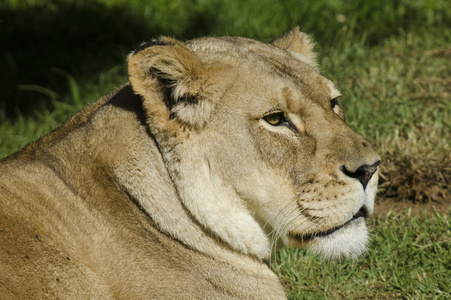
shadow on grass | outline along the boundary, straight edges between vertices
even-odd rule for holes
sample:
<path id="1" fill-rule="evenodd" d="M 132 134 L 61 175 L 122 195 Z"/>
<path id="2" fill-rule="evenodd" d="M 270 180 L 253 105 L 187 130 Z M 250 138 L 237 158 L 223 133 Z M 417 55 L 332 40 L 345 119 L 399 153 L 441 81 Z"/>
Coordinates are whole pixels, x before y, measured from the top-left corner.
<path id="1" fill-rule="evenodd" d="M 18 111 L 22 114 L 27 114 L 36 109 L 48 106 L 51 99 L 67 93 L 67 79 L 61 73 L 70 74 L 77 81 L 96 77 L 99 73 L 119 64 L 125 64 L 125 56 L 142 42 L 162 34 L 180 37 L 187 34 L 193 36 L 207 34 L 206 30 L 214 21 L 214 16 L 208 17 L 202 14 L 191 14 L 190 27 L 176 33 L 170 32 L 157 22 L 149 22 L 140 14 L 135 14 L 127 7 L 117 6 L 109 7 L 95 1 L 67 1 L 55 0 L 40 6 L 32 6 L 20 9 L 0 8 L 0 109 L 8 118 L 13 119 Z"/>

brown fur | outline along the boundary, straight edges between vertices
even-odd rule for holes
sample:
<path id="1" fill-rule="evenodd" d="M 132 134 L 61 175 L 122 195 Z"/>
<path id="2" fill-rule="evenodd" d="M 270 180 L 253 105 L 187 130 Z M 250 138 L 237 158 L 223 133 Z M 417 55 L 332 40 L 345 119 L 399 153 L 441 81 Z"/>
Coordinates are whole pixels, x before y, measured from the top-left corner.
<path id="1" fill-rule="evenodd" d="M 205 38 L 184 43 L 168 38 L 130 55 L 128 62 L 130 82 L 85 108 L 56 130 L 0 162 L 0 294 L 2 299 L 43 298 L 80 299 L 189 299 L 196 298 L 279 299 L 285 297 L 282 285 L 267 264 L 277 244 L 308 247 L 332 257 L 355 256 L 362 252 L 366 230 L 361 218 L 348 222 L 362 205 L 371 213 L 377 176 L 373 176 L 364 191 L 357 179 L 343 173 L 342 166 L 352 173 L 362 165 L 373 165 L 380 159 L 369 145 L 346 125 L 336 108 L 331 109 L 329 100 L 339 93 L 329 81 L 318 73 L 310 39 L 296 28 L 270 45 L 244 38 Z M 295 127 L 270 125 L 264 118 L 276 110 L 282 111 Z M 348 243 L 348 235 L 363 237 Z"/>

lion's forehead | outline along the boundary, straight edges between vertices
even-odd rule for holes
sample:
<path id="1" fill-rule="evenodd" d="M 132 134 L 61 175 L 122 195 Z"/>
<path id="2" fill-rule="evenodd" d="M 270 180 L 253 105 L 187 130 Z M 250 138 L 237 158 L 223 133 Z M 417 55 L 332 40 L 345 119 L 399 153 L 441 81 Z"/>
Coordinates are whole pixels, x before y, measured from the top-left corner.
<path id="1" fill-rule="evenodd" d="M 320 74 L 317 69 L 295 56 L 289 51 L 284 50 L 267 43 L 239 37 L 208 37 L 194 40 L 187 42 L 187 46 L 195 53 L 203 63 L 209 65 L 211 64 L 228 66 L 235 70 L 244 70 L 240 73 L 243 77 L 254 78 L 256 77 L 267 78 L 273 77 L 280 87 L 280 83 L 286 83 L 280 91 L 284 90 L 285 97 L 287 88 L 291 88 L 294 95 L 301 94 L 308 97 L 312 100 L 318 100 L 331 99 L 341 95 L 339 91 L 331 81 Z M 291 103 L 295 103 L 295 97 L 290 97 Z M 258 85 L 260 81 L 253 80 L 254 84 Z"/>
<path id="2" fill-rule="evenodd" d="M 293 68 L 293 63 L 297 64 L 301 68 L 306 66 L 307 64 L 297 59 L 287 51 L 274 46 L 270 44 L 250 39 L 238 37 L 209 37 L 188 41 L 186 44 L 198 57 L 203 63 L 210 64 L 222 64 L 237 67 L 250 67 L 255 68 L 272 65 L 279 67 L 284 74 L 290 71 L 287 67 Z M 310 68 L 309 72 L 314 71 L 314 68 Z"/>

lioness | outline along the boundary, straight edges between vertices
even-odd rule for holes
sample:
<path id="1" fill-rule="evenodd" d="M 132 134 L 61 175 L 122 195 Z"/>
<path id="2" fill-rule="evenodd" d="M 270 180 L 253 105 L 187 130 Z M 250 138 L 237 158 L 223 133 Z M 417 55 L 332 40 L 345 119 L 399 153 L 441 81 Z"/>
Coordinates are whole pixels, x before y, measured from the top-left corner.
<path id="1" fill-rule="evenodd" d="M 165 37 L 143 45 L 128 57 L 129 83 L 89 105 L 51 133 L 0 162 L 0 298 L 119 299 L 184 299 L 201 298 L 276 299 L 285 298 L 283 286 L 267 264 L 276 248 L 285 245 L 310 248 L 314 251 L 333 258 L 358 256 L 363 252 L 368 238 L 364 218 L 372 213 L 380 158 L 366 141 L 347 126 L 337 100 L 340 93 L 329 80 L 319 74 L 310 38 L 295 28 L 270 44 L 239 37 L 216 37 L 196 39 L 185 43 Z"/>

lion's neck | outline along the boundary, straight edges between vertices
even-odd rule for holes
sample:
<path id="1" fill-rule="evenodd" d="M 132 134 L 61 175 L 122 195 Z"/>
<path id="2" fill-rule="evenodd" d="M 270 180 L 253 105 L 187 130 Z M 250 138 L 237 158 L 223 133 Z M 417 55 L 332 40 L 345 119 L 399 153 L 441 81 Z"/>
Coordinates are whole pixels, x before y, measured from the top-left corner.
<path id="1" fill-rule="evenodd" d="M 150 217 L 161 232 L 200 252 L 225 260 L 230 260 L 230 256 L 242 255 L 231 250 L 231 246 L 213 237 L 207 224 L 199 223 L 193 215 L 193 211 L 181 201 L 179 193 L 171 178 L 160 150 L 144 122 L 142 116 L 142 110 L 139 98 L 121 97 L 116 96 L 113 100 L 93 117 L 91 123 L 96 136 L 91 139 L 98 138 L 97 132 L 105 131 L 117 133 L 113 138 L 107 136 L 99 137 L 105 141 L 97 144 L 100 148 L 92 151 L 102 160 L 102 165 L 111 166 L 111 176 L 117 185 L 133 198 Z M 119 106 L 123 110 L 117 110 Z M 109 152 L 113 153 L 110 157 Z"/>
<path id="2" fill-rule="evenodd" d="M 114 175 L 121 188 L 127 191 L 129 195 L 137 201 L 141 207 L 150 217 L 161 231 L 191 248 L 210 255 L 225 255 L 223 248 L 213 239 L 204 230 L 200 225 L 195 222 L 190 214 L 180 201 L 176 190 L 171 180 L 156 146 L 151 139 L 148 139 L 139 146 L 143 149 L 130 151 L 130 157 L 123 159 L 114 169 Z"/>
<path id="3" fill-rule="evenodd" d="M 208 228 L 212 234 L 235 250 L 247 255 L 251 255 L 263 260 L 268 260 L 270 256 L 270 245 L 268 237 L 246 207 L 234 188 L 225 182 L 220 173 L 219 167 L 213 158 L 209 158 L 208 149 L 204 149 L 201 137 L 197 142 L 195 134 L 191 134 L 190 140 L 173 148 L 170 153 L 163 153 L 163 159 L 169 167 L 168 172 L 173 181 L 182 203 L 189 211 L 191 216 L 204 228 Z"/>
<path id="4" fill-rule="evenodd" d="M 61 174 L 69 184 L 81 184 L 77 178 L 71 178 L 71 168 L 83 168 L 88 169 L 94 166 L 104 169 L 105 176 L 134 200 L 144 210 L 161 232 L 179 241 L 190 248 L 225 261 L 231 260 L 249 255 L 263 260 L 269 258 L 269 248 L 266 236 L 246 209 L 236 205 L 238 201 L 234 192 L 217 182 L 213 182 L 207 166 L 208 162 L 193 155 L 191 160 L 184 159 L 180 161 L 179 176 L 171 176 L 172 169 L 166 167 L 175 163 L 160 153 L 160 148 L 150 133 L 144 121 L 140 98 L 133 96 L 129 86 L 125 86 L 112 94 L 110 100 L 92 104 L 96 111 L 81 112 L 74 117 L 79 124 L 65 125 L 47 138 L 69 145 L 70 152 L 59 153 L 51 150 L 52 160 L 65 161 Z M 66 127 L 77 128 L 68 134 L 57 132 Z M 91 185 L 95 184 L 96 180 L 82 179 Z M 83 144 L 82 149 L 76 149 L 79 144 Z"/>
<path id="5" fill-rule="evenodd" d="M 134 198 L 153 220 L 160 230 L 190 247 L 209 254 L 216 251 L 216 255 L 234 252 L 253 256 L 262 260 L 269 259 L 270 253 L 269 241 L 261 228 L 242 204 L 233 190 L 220 182 L 219 176 L 212 174 L 204 155 L 200 150 L 201 145 L 195 145 L 199 153 L 192 153 L 191 145 L 185 145 L 185 149 L 177 148 L 175 152 L 168 152 L 164 145 L 154 138 L 147 127 L 140 98 L 120 95 L 133 92 L 126 87 L 123 91 L 119 93 L 93 117 L 91 123 L 97 139 L 102 131 L 115 132 L 114 140 L 107 136 L 99 136 L 104 142 L 99 144 L 102 149 L 96 150 L 104 165 L 113 166 L 112 177 L 116 179 L 118 185 Z M 112 151 L 111 161 L 106 155 Z"/>

